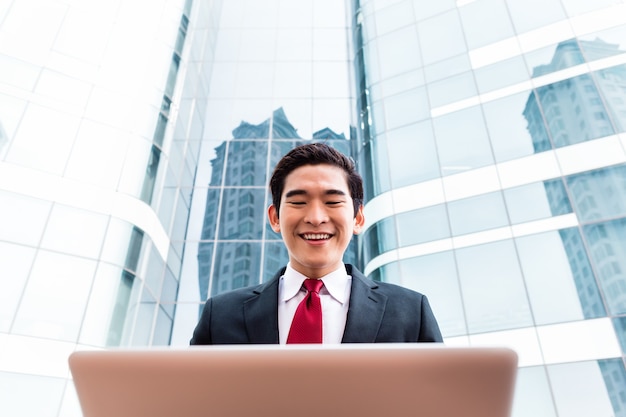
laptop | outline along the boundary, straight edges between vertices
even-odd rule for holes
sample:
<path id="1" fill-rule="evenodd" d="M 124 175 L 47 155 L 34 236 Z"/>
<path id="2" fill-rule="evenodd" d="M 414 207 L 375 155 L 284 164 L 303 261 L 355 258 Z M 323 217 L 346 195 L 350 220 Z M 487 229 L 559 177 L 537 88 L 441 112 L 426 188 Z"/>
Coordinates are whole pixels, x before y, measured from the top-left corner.
<path id="1" fill-rule="evenodd" d="M 69 358 L 69 365 L 84 417 L 243 417 L 247 416 L 276 417 L 354 417 L 409 416 L 432 417 L 510 417 L 517 366 L 517 353 L 507 348 L 446 347 L 440 344 L 352 344 L 348 345 L 282 345 L 210 346 L 182 348 L 152 348 L 74 352 Z"/>

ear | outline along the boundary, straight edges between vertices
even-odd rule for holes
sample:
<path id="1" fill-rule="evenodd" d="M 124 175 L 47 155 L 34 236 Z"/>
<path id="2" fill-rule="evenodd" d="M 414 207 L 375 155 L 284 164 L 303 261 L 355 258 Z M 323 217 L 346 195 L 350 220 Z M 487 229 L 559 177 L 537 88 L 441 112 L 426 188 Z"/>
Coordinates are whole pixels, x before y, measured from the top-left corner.
<path id="1" fill-rule="evenodd" d="M 280 233 L 280 226 L 279 222 L 278 213 L 275 206 L 273 204 L 268 207 L 268 213 L 267 211 L 269 222 L 274 232 L 279 233 Z"/>
<path id="2" fill-rule="evenodd" d="M 365 223 L 365 218 L 363 212 L 363 206 L 361 205 L 358 210 L 354 220 L 354 225 L 353 232 L 355 235 L 360 233 Z"/>

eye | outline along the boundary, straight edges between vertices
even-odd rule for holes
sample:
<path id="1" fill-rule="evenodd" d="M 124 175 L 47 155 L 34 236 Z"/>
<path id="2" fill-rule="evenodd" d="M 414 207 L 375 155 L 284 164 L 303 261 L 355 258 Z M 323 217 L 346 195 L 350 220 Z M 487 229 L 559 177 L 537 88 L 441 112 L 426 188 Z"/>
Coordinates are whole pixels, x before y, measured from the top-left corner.
<path id="1" fill-rule="evenodd" d="M 291 201 L 286 203 L 289 203 L 287 204 L 294 205 L 298 205 L 298 206 L 306 204 L 304 203 L 306 202 L 298 201 Z"/>

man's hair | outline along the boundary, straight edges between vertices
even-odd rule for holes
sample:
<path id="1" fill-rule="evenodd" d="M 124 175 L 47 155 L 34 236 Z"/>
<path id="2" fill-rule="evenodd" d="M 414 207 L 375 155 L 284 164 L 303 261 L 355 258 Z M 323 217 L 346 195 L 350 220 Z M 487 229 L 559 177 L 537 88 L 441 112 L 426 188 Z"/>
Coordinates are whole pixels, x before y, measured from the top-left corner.
<path id="1" fill-rule="evenodd" d="M 340 168 L 345 172 L 349 191 L 354 204 L 354 216 L 356 217 L 358 210 L 363 203 L 363 182 L 361 177 L 356 170 L 353 160 L 325 143 L 311 143 L 295 147 L 282 157 L 275 167 L 271 178 L 269 184 L 272 195 L 272 201 L 278 215 L 280 207 L 282 193 L 284 188 L 286 177 L 293 171 L 301 166 L 326 164 Z"/>

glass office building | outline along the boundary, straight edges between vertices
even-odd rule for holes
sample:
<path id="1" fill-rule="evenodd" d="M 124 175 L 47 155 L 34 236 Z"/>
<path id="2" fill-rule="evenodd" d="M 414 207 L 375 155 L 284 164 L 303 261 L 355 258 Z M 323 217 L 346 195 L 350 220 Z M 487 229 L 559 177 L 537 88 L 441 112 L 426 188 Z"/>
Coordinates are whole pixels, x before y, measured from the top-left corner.
<path id="1" fill-rule="evenodd" d="M 322 140 L 353 156 L 366 183 L 366 226 L 344 257 L 374 279 L 395 283 L 428 294 L 448 346 L 506 345 L 519 352 L 520 366 L 513 417 L 626 416 L 626 2 L 615 0 L 226 0 L 0 0 L 0 414 L 15 416 L 81 416 L 65 360 L 71 351 L 116 346 L 187 345 L 204 300 L 211 295 L 267 280 L 286 262 L 285 248 L 266 222 L 267 180 L 276 161 L 294 145 Z"/>

